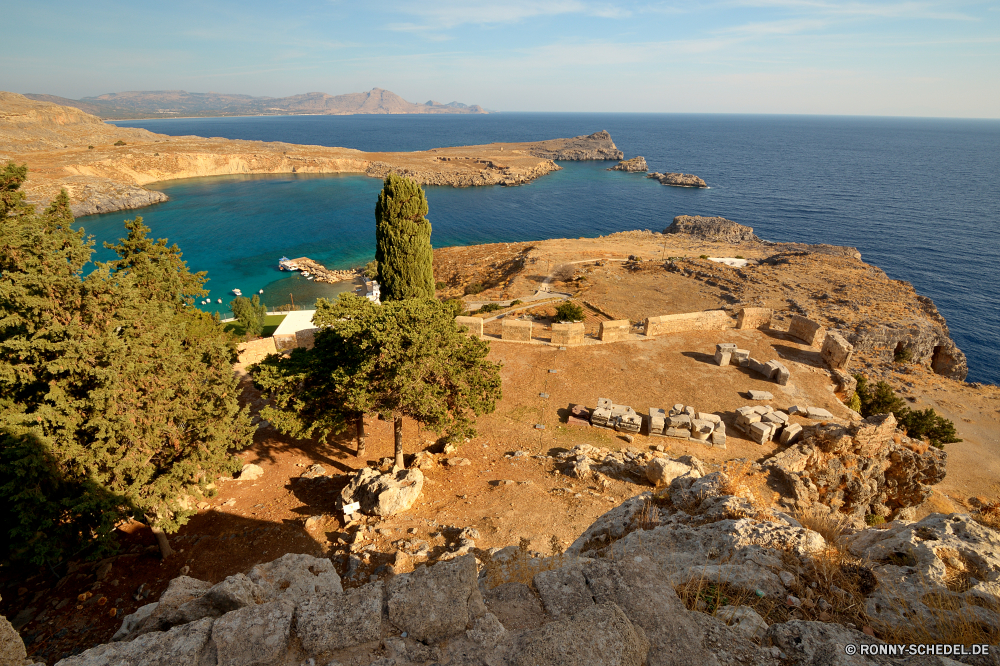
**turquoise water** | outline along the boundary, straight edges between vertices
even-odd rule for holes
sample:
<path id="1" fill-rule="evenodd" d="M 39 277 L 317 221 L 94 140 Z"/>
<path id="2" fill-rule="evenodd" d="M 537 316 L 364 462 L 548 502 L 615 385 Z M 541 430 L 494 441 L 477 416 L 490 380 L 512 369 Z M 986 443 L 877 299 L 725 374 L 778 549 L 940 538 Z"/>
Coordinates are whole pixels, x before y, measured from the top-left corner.
<path id="1" fill-rule="evenodd" d="M 696 173 L 710 184 L 707 190 L 664 187 L 639 175 L 605 171 L 609 163 L 562 163 L 563 169 L 521 187 L 427 188 L 434 246 L 588 236 L 632 229 L 664 230 L 678 214 L 720 215 L 753 227 L 758 235 L 769 240 L 850 245 L 893 278 L 910 281 L 919 293 L 931 298 L 948 321 L 952 337 L 969 358 L 969 381 L 1000 381 L 1000 121 L 934 119 L 654 114 L 494 114 L 441 116 L 334 116 L 151 120 L 118 123 L 172 135 L 188 134 L 349 147 L 364 150 L 417 150 L 442 146 L 574 136 L 607 129 L 626 156 L 644 155 L 651 170 Z M 200 179 L 158 185 L 172 200 L 138 211 L 82 218 L 79 222 L 100 240 L 111 240 L 123 234 L 122 219 L 140 213 L 157 236 L 179 243 L 193 269 L 209 271 L 212 296 L 227 302 L 234 286 L 248 294 L 263 288 L 269 305 L 287 304 L 289 292 L 303 305 L 327 288 L 276 272 L 277 258 L 307 255 L 332 268 L 359 266 L 374 255 L 374 207 L 380 181 L 359 176 L 279 176 Z"/>

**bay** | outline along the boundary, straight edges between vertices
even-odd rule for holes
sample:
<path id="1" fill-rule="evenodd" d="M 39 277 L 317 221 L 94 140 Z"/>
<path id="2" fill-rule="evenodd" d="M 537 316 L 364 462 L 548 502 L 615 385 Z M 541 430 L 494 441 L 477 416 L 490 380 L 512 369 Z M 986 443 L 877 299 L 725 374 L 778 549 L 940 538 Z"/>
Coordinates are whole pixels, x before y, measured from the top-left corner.
<path id="1" fill-rule="evenodd" d="M 969 356 L 969 381 L 1000 383 L 1000 166 L 1000 121 L 849 117 L 648 114 L 492 114 L 443 116 L 314 116 L 149 120 L 116 123 L 176 136 L 193 135 L 350 147 L 370 151 L 404 151 L 504 141 L 540 140 L 608 130 L 626 157 L 644 155 L 651 170 L 695 173 L 710 183 L 707 191 L 665 187 L 639 175 L 605 171 L 610 163 L 559 163 L 564 169 L 513 189 L 427 187 L 434 246 L 592 236 L 630 229 L 662 230 L 679 214 L 721 215 L 755 228 L 756 233 L 767 240 L 850 245 L 893 278 L 911 281 L 919 293 L 931 297 L 948 322 L 955 343 Z M 171 200 L 142 210 L 81 218 L 80 223 L 101 242 L 122 236 L 124 218 L 141 214 L 155 235 L 178 243 L 193 269 L 209 271 L 213 301 L 237 287 L 247 294 L 264 288 L 266 302 L 284 303 L 292 293 L 300 304 L 335 290 L 275 271 L 278 256 L 309 256 L 332 268 L 358 266 L 374 255 L 374 204 L 381 182 L 361 176 L 282 175 L 196 179 L 156 184 Z"/>

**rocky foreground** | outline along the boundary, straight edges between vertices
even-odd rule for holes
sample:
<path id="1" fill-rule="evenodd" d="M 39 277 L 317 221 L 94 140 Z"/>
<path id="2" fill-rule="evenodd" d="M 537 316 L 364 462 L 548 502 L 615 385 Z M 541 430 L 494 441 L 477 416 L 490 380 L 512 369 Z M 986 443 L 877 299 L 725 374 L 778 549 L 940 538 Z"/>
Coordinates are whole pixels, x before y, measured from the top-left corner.
<path id="1" fill-rule="evenodd" d="M 1000 534 L 963 514 L 932 514 L 918 522 L 895 520 L 886 529 L 860 528 L 831 519 L 822 503 L 794 515 L 762 505 L 750 471 L 708 473 L 697 459 L 687 456 L 648 464 L 647 473 L 658 478 L 658 490 L 636 496 L 603 515 L 564 552 L 545 557 L 519 546 L 468 553 L 398 573 L 391 567 L 364 580 L 340 577 L 331 559 L 291 553 L 215 584 L 185 576 L 176 577 L 158 600 L 125 617 L 112 642 L 59 661 L 58 666 L 340 664 L 407 666 L 434 664 L 545 665 L 840 664 L 955 664 L 945 657 L 902 658 L 864 654 L 888 643 L 995 642 L 1000 628 Z M 892 456 L 892 423 L 875 418 L 844 432 L 847 438 L 873 447 L 874 457 Z M 962 656 L 967 664 L 995 664 L 996 656 Z M 23 647 L 12 641 L 9 663 L 24 657 Z M 872 484 L 890 488 L 894 480 L 885 474 Z M 819 432 L 806 440 L 823 445 Z M 846 646 L 856 646 L 862 654 L 851 655 Z"/>
<path id="2" fill-rule="evenodd" d="M 45 205 L 64 187 L 70 194 L 72 212 L 77 216 L 137 208 L 165 200 L 164 193 L 145 189 L 151 183 L 175 179 L 234 174 L 323 173 L 355 173 L 382 178 L 391 170 L 410 177 L 425 185 L 477 186 L 523 184 L 559 168 L 553 160 L 619 160 L 623 157 L 607 132 L 597 132 L 592 135 L 546 141 L 443 148 L 407 153 L 368 153 L 353 149 L 202 137 L 170 137 L 139 129 L 118 128 L 78 109 L 30 99 L 14 93 L 0 92 L 0 160 L 28 164 L 30 171 L 24 190 L 30 202 Z"/>

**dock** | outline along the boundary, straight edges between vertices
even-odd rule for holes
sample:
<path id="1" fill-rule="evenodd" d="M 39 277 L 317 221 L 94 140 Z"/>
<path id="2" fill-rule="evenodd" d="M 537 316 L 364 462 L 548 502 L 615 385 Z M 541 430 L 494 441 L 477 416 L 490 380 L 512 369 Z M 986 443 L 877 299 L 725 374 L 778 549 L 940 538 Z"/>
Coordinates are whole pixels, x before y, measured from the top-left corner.
<path id="1" fill-rule="evenodd" d="M 307 257 L 300 257 L 288 261 L 288 264 L 296 266 L 300 271 L 307 272 L 315 277 L 315 281 L 319 282 L 334 283 L 346 280 L 352 280 L 358 277 L 362 273 L 361 269 L 343 270 L 330 270 L 326 268 L 321 264 Z"/>

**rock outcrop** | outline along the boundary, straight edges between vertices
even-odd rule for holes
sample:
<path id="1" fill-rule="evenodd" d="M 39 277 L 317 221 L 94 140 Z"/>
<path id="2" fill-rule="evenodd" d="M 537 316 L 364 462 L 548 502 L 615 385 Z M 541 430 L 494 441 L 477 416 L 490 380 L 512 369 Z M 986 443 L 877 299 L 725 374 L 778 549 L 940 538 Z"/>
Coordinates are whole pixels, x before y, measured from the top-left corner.
<path id="1" fill-rule="evenodd" d="M 864 321 L 859 323 L 852 332 L 847 333 L 846 338 L 854 347 L 857 352 L 863 353 L 876 362 L 891 363 L 897 351 L 909 349 L 911 361 L 929 366 L 937 374 L 961 381 L 968 375 L 967 358 L 952 340 L 946 323 L 931 300 L 925 297 L 916 296 L 926 318 L 917 319 L 885 321 Z"/>
<path id="2" fill-rule="evenodd" d="M 609 132 L 603 130 L 592 134 L 574 137 L 570 139 L 560 139 L 530 144 L 522 144 L 529 153 L 537 157 L 553 160 L 580 161 L 589 160 L 620 160 L 624 157 L 622 151 L 618 150 L 613 141 Z"/>
<path id="3" fill-rule="evenodd" d="M 736 244 L 746 242 L 760 242 L 759 238 L 754 235 L 752 227 L 742 225 L 722 217 L 710 217 L 681 215 L 674 218 L 671 225 L 662 232 L 666 234 L 684 234 L 706 240 L 732 243 Z"/>
<path id="4" fill-rule="evenodd" d="M 664 185 L 671 186 L 702 188 L 709 187 L 702 178 L 691 174 L 675 173 L 666 173 L 652 172 L 646 177 L 654 179 Z"/>
<path id="5" fill-rule="evenodd" d="M 387 516 L 402 512 L 410 508 L 419 496 L 424 484 L 424 474 L 418 469 L 400 470 L 383 474 L 370 467 L 364 467 L 358 471 L 341 493 L 342 500 L 346 505 L 355 502 L 360 503 L 360 511 L 368 515 Z"/>
<path id="6" fill-rule="evenodd" d="M 629 172 L 646 172 L 648 169 L 644 156 L 638 156 L 624 161 L 622 161 L 607 170 L 615 170 Z"/>
<path id="7" fill-rule="evenodd" d="M 6 617 L 0 615 L 0 666 L 21 666 L 26 663 L 27 652 L 24 644 L 18 632 L 13 627 Z"/>
<path id="8" fill-rule="evenodd" d="M 895 517 L 926 500 L 931 493 L 931 486 L 943 480 L 946 472 L 947 453 L 917 442 L 903 441 L 901 434 L 896 432 L 896 421 L 892 414 L 874 416 L 846 427 L 835 424 L 821 425 L 808 429 L 803 440 L 767 460 L 765 464 L 790 486 L 794 506 L 801 510 L 820 503 L 838 512 L 860 519 L 870 515 L 886 518 Z"/>
<path id="9" fill-rule="evenodd" d="M 220 614 L 189 614 L 183 623 L 97 647 L 59 662 L 56 666 L 235 665 L 356 663 L 372 666 L 413 666 L 437 663 L 503 666 L 576 666 L 580 664 L 616 664 L 632 666 L 844 665 L 902 666 L 904 662 L 887 657 L 845 653 L 845 645 L 882 647 L 884 642 L 849 625 L 831 622 L 861 604 L 876 629 L 910 644 L 920 637 L 954 643 L 947 622 L 964 618 L 995 628 L 1000 622 L 1000 536 L 963 515 L 932 515 L 916 524 L 898 520 L 886 529 L 862 529 L 833 544 L 784 513 L 726 493 L 740 485 L 717 471 L 703 476 L 685 473 L 658 492 L 640 494 L 602 516 L 563 554 L 544 559 L 516 547 L 482 552 L 483 569 L 471 554 L 344 590 L 329 559 L 294 554 L 255 568 L 243 579 L 257 588 L 227 580 L 230 588 L 257 590 Z M 183 577 L 172 582 L 157 604 L 177 609 L 206 597 L 221 586 Z M 852 556 L 874 563 L 872 568 L 830 565 L 829 548 L 848 548 Z M 519 580 L 496 580 L 497 560 L 511 564 Z M 866 581 L 851 592 L 838 586 L 859 575 Z M 716 595 L 720 590 L 747 600 L 737 606 Z M 693 458 L 678 464 L 693 470 L 705 467 Z M 690 596 L 691 585 L 711 594 Z M 956 662 L 924 660 L 940 666 Z"/>

